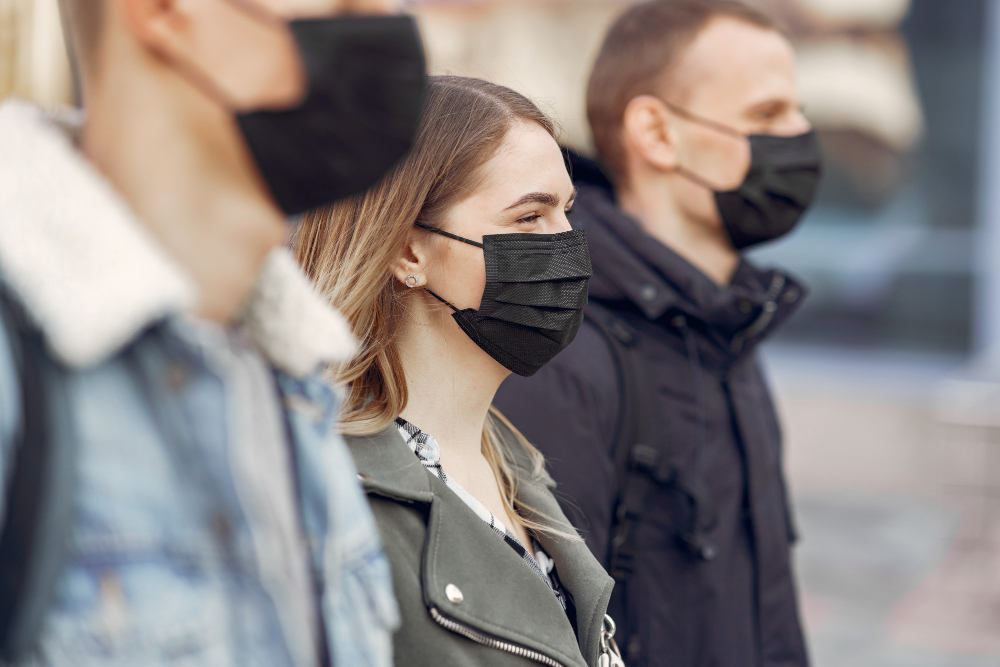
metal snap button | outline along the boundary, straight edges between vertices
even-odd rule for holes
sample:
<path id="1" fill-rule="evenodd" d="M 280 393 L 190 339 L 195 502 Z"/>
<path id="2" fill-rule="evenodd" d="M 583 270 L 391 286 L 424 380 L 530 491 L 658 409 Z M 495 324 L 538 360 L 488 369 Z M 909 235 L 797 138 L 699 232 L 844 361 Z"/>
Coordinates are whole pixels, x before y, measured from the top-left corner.
<path id="1" fill-rule="evenodd" d="M 445 589 L 445 594 L 448 600 L 454 604 L 461 604 L 464 600 L 464 596 L 460 589 L 453 584 L 448 584 Z"/>
<path id="2" fill-rule="evenodd" d="M 645 284 L 640 287 L 639 291 L 639 295 L 642 300 L 646 302 L 651 302 L 656 298 L 657 294 L 657 290 L 654 286 L 649 284 Z"/>

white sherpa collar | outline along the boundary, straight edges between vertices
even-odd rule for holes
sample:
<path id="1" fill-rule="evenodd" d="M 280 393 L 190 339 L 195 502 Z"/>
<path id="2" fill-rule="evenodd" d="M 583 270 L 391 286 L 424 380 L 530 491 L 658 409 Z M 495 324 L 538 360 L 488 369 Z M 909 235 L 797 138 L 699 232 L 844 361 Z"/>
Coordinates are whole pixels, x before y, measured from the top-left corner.
<path id="1" fill-rule="evenodd" d="M 38 110 L 25 102 L 10 101 L 0 104 L 0 273 L 45 335 L 54 356 L 72 367 L 88 367 L 108 358 L 152 323 L 173 313 L 190 311 L 198 300 L 197 288 L 185 271 L 162 250 L 104 178 L 79 155 L 65 132 Z M 277 368 L 296 376 L 308 374 L 324 363 L 344 361 L 353 354 L 356 345 L 345 320 L 322 299 L 285 250 L 276 250 L 268 259 L 254 291 L 243 310 L 244 321 L 259 346 Z"/>

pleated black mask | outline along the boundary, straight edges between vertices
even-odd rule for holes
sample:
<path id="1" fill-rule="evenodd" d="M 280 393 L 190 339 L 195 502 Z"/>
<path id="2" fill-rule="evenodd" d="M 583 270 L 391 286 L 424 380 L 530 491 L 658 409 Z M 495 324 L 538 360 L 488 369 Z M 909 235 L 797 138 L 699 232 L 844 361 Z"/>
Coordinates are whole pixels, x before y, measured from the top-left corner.
<path id="1" fill-rule="evenodd" d="M 260 172 L 281 209 L 290 216 L 364 190 L 378 182 L 393 165 L 409 151 L 416 131 L 426 85 L 424 53 L 415 20 L 408 16 L 343 16 L 292 21 L 289 25 L 299 47 L 309 80 L 307 96 L 301 105 L 287 110 L 264 110 L 238 114 L 236 118 Z"/>
<path id="2" fill-rule="evenodd" d="M 432 291 L 427 291 L 453 309 L 456 322 L 475 343 L 506 368 L 519 375 L 531 376 L 572 342 L 582 322 L 592 271 L 585 230 L 576 230 L 555 234 L 514 233 L 484 236 L 482 244 L 420 223 L 417 227 L 484 249 L 486 284 L 479 309 L 459 309 Z"/>
<path id="3" fill-rule="evenodd" d="M 734 248 L 742 249 L 778 238 L 790 232 L 797 224 L 812 201 L 821 175 L 821 154 L 815 131 L 796 136 L 750 135 L 751 165 L 743 184 L 735 190 L 715 193 L 716 202 L 723 222 Z"/>
<path id="4" fill-rule="evenodd" d="M 822 173 L 822 156 L 816 132 L 811 131 L 795 136 L 766 135 L 762 134 L 746 135 L 728 126 L 700 116 L 666 101 L 662 101 L 670 110 L 685 119 L 721 133 L 748 141 L 751 149 L 751 164 L 743 183 L 736 190 L 718 191 L 708 181 L 697 174 L 679 166 L 677 170 L 681 175 L 713 192 L 723 225 L 734 248 L 739 250 L 784 236 L 794 228 L 812 202 Z"/>

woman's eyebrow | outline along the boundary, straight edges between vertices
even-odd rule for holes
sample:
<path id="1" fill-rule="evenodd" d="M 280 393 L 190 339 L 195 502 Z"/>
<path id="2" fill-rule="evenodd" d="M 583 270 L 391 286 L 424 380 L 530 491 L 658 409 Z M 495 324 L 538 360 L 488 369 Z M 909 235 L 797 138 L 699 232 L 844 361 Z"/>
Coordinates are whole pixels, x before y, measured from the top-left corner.
<path id="1" fill-rule="evenodd" d="M 552 207 L 558 207 L 560 199 L 553 194 L 538 192 L 535 192 L 526 194 L 520 198 L 513 204 L 503 210 L 507 211 L 529 203 L 537 203 Z"/>

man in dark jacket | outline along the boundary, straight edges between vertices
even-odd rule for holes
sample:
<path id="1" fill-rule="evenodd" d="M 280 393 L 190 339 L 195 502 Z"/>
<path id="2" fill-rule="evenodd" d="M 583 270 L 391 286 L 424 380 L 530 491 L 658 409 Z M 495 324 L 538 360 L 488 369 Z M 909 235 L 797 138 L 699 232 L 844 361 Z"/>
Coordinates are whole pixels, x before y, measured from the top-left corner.
<path id="1" fill-rule="evenodd" d="M 792 314 L 804 296 L 803 288 L 781 271 L 759 270 L 741 257 L 741 249 L 788 233 L 812 198 L 820 169 L 816 139 L 800 111 L 791 44 L 765 16 L 732 2 L 659 0 L 630 8 L 611 29 L 595 65 L 588 94 L 588 112 L 604 171 L 575 164 L 579 194 L 572 222 L 587 230 L 595 273 L 590 285 L 591 313 L 573 344 L 533 378 L 512 377 L 501 389 L 495 404 L 547 455 L 567 508 L 593 551 L 617 578 L 618 638 L 628 665 L 703 667 L 802 667 L 807 663 L 790 560 L 793 532 L 783 476 L 780 429 L 755 350 Z"/>

